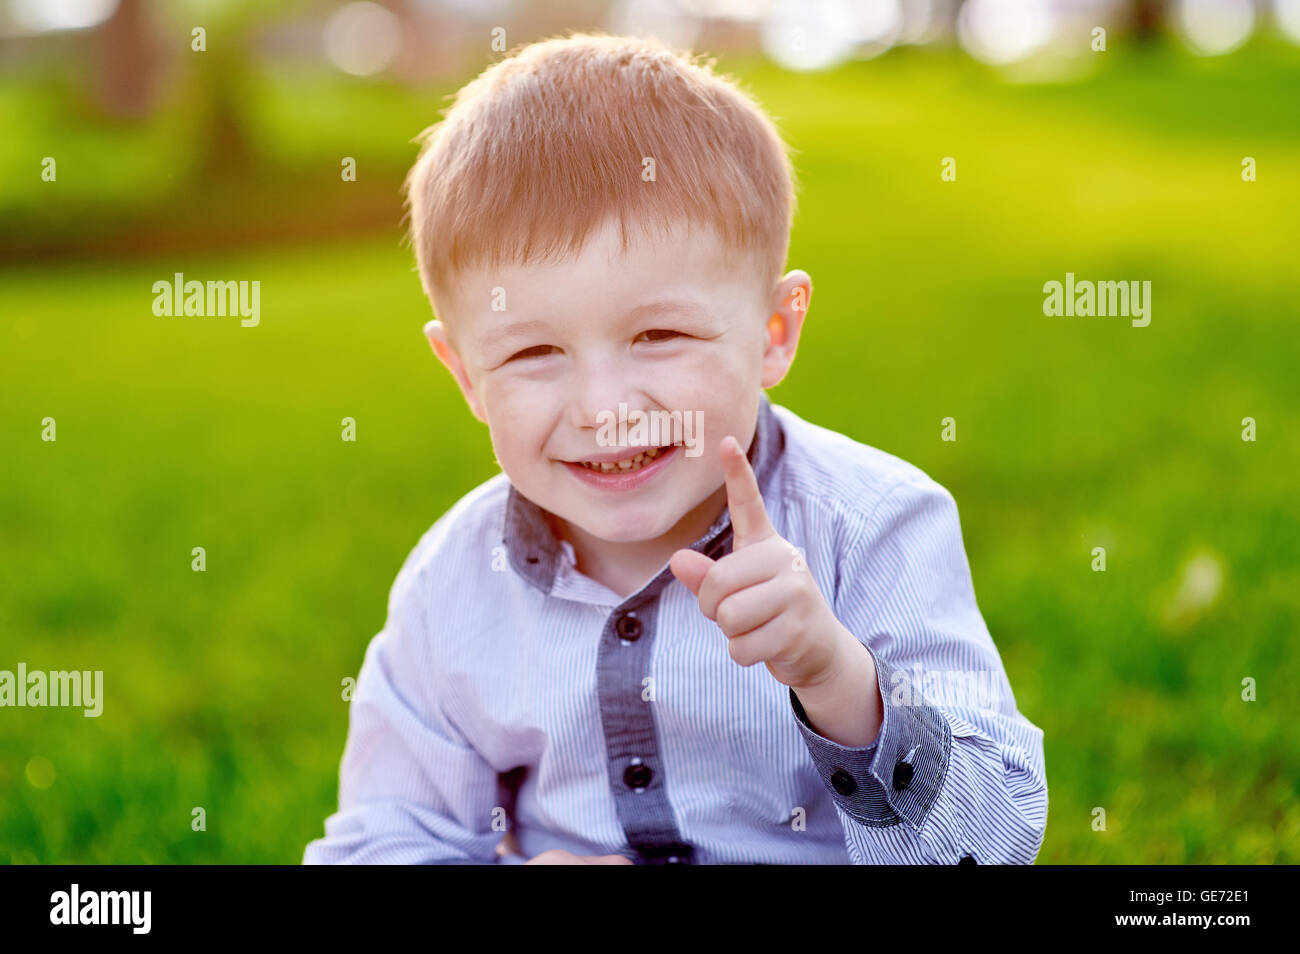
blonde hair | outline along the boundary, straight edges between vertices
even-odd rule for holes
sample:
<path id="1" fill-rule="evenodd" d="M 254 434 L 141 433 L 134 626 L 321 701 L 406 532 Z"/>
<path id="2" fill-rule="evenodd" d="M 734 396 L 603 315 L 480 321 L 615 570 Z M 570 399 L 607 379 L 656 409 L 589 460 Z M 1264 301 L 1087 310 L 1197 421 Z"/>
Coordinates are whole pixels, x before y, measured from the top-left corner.
<path id="1" fill-rule="evenodd" d="M 423 287 L 436 310 L 439 291 L 447 291 L 456 272 L 467 268 L 560 260 L 578 254 L 588 236 L 615 215 L 626 250 L 633 225 L 648 236 L 683 222 L 713 227 L 726 247 L 753 256 L 773 285 L 784 268 L 795 202 L 793 175 L 786 147 L 771 120 L 732 80 L 713 72 L 712 62 L 674 52 L 650 40 L 592 34 L 578 34 L 534 43 L 497 62 L 460 90 L 442 121 L 421 132 L 422 150 L 405 183 L 412 238 Z"/>

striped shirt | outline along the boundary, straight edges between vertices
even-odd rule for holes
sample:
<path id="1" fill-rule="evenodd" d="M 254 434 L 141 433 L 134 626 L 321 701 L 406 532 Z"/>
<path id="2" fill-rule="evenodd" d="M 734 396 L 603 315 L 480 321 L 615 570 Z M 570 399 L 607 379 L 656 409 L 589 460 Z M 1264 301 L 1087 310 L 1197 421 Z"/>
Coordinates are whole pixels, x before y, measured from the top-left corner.
<path id="1" fill-rule="evenodd" d="M 667 567 L 626 599 L 576 570 L 573 549 L 551 533 L 544 513 L 499 474 L 465 496 L 420 539 L 391 588 L 386 624 L 367 649 L 351 703 L 349 731 L 340 771 L 339 807 L 305 851 L 304 863 L 518 863 L 553 848 L 584 855 L 622 854 L 638 864 L 1032 863 L 1042 842 L 1048 808 L 1041 730 L 1019 713 L 998 653 L 977 606 L 955 504 L 950 494 L 911 464 L 804 420 L 763 396 L 749 454 L 773 528 L 799 549 L 838 620 L 868 648 L 876 668 L 884 718 L 873 744 L 850 748 L 823 737 L 810 726 L 795 694 L 761 666 L 741 667 L 730 658 L 726 637 Z M 731 525 L 726 508 L 694 548 L 716 559 L 731 551 Z M 509 830 L 523 855 L 503 855 L 496 850 Z"/>

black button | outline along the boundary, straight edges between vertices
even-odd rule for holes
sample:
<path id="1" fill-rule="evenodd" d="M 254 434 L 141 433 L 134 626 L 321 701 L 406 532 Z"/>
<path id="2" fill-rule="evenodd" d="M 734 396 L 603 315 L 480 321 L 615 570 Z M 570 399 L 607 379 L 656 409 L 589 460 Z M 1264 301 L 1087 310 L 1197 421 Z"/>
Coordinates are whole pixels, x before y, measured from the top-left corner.
<path id="1" fill-rule="evenodd" d="M 969 855 L 966 855 L 961 858 L 958 864 L 961 865 L 978 864 L 973 857 Z"/>
<path id="2" fill-rule="evenodd" d="M 653 774 L 650 768 L 642 762 L 628 766 L 625 770 L 623 777 L 626 785 L 634 789 L 642 789 L 649 785 Z"/>
<path id="3" fill-rule="evenodd" d="M 646 863 L 652 865 L 692 865 L 692 846 L 683 842 L 668 842 L 666 843 L 653 843 L 633 844 L 632 846 Z"/>
<path id="4" fill-rule="evenodd" d="M 893 786 L 896 790 L 901 791 L 905 790 L 908 786 L 913 776 L 913 767 L 910 763 L 904 762 L 900 762 L 896 764 L 893 774 Z"/>
<path id="5" fill-rule="evenodd" d="M 856 790 L 857 786 L 856 782 L 850 774 L 842 770 L 836 770 L 831 777 L 831 783 L 833 788 L 840 794 L 844 796 L 849 796 Z"/>
<path id="6" fill-rule="evenodd" d="M 634 641 L 639 638 L 642 633 L 642 626 L 641 621 L 634 616 L 630 615 L 624 615 L 619 618 L 616 623 L 616 631 L 621 638 L 630 641 Z"/>

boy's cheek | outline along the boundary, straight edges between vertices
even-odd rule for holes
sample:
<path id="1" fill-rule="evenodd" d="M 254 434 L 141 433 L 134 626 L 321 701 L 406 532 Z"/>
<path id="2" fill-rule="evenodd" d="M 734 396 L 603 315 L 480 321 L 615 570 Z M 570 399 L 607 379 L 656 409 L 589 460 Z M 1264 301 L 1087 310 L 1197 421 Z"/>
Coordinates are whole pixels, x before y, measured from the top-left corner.
<path id="1" fill-rule="evenodd" d="M 487 422 L 494 455 L 498 463 L 514 483 L 528 483 L 528 475 L 535 472 L 547 462 L 537 449 L 541 441 L 532 437 L 519 415 L 506 412 L 497 407 L 491 407 Z"/>

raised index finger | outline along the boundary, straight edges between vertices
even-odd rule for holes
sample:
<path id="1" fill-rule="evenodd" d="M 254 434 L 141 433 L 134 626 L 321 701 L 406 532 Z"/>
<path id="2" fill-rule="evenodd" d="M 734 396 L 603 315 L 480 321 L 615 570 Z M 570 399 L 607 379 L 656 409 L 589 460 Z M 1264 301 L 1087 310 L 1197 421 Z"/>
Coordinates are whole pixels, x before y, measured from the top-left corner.
<path id="1" fill-rule="evenodd" d="M 744 452 L 734 437 L 729 435 L 721 441 L 720 450 L 723 466 L 734 539 L 733 550 L 764 540 L 775 533 L 767 514 L 754 472 Z"/>

